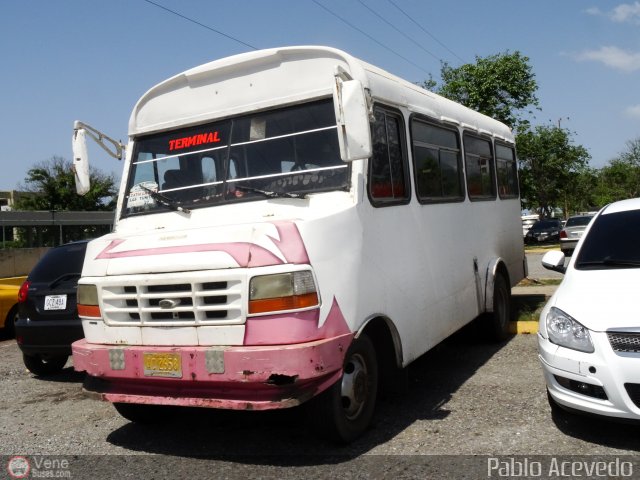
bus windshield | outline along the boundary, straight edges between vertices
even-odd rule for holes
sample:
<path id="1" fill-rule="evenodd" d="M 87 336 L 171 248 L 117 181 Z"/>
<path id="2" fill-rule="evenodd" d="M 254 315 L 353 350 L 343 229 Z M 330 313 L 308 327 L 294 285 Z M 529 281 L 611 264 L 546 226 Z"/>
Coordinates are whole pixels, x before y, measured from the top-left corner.
<path id="1" fill-rule="evenodd" d="M 123 216 L 160 212 L 168 209 L 183 210 L 230 203 L 277 197 L 304 198 L 308 193 L 349 189 L 349 166 L 340 157 L 335 116 L 331 98 L 301 105 L 269 111 L 137 138 L 134 149 L 123 212 Z"/>

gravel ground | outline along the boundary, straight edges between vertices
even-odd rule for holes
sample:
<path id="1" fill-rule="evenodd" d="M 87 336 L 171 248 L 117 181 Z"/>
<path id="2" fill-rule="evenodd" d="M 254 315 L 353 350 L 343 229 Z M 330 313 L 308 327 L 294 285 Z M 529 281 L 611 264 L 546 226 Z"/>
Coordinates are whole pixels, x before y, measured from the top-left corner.
<path id="1" fill-rule="evenodd" d="M 409 388 L 405 395 L 380 401 L 372 427 L 363 438 L 346 447 L 336 446 L 317 439 L 305 425 L 305 409 L 265 412 L 230 412 L 198 409 L 181 411 L 177 417 L 159 426 L 141 426 L 130 423 L 118 415 L 110 404 L 85 397 L 81 390 L 83 375 L 73 371 L 70 361 L 60 375 L 40 379 L 26 371 L 14 341 L 0 341 L 0 455 L 63 455 L 81 459 L 93 474 L 105 465 L 150 477 L 149 469 L 157 468 L 170 458 L 173 468 L 200 469 L 205 473 L 215 466 L 217 477 L 286 477 L 281 468 L 294 465 L 303 470 L 286 470 L 307 477 L 324 478 L 325 468 L 334 473 L 349 467 L 363 473 L 361 462 L 377 458 L 375 466 L 368 464 L 368 471 L 376 474 L 356 475 L 352 478 L 385 477 L 406 459 L 420 463 L 430 458 L 429 469 L 422 463 L 420 472 L 444 472 L 448 457 L 418 457 L 414 456 L 453 455 L 500 456 L 513 455 L 636 455 L 640 447 L 639 427 L 568 415 L 552 416 L 546 398 L 544 384 L 536 353 L 535 335 L 519 335 L 500 345 L 478 344 L 468 330 L 455 336 L 422 357 L 411 366 Z M 411 479 L 414 472 L 405 464 L 394 476 Z M 85 455 L 104 455 L 101 466 L 93 465 Z M 131 456 L 152 456 L 131 465 Z"/>

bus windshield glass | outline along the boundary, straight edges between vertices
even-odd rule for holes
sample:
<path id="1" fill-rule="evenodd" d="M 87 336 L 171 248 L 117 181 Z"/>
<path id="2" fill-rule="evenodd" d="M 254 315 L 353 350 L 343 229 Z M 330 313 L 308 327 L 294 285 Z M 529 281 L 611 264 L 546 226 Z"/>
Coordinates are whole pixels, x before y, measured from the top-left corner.
<path id="1" fill-rule="evenodd" d="M 139 137 L 135 144 L 123 212 L 124 216 L 165 211 L 169 209 L 186 210 L 229 203 L 280 197 L 287 198 L 303 198 L 310 193 L 349 189 L 349 166 L 340 157 L 335 116 L 331 98 L 310 103 L 233 118 L 217 122 Z"/>

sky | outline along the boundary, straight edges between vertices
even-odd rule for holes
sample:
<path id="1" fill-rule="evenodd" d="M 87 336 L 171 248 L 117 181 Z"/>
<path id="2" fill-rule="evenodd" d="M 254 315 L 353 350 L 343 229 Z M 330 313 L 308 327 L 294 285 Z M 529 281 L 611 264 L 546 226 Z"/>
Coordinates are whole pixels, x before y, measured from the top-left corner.
<path id="1" fill-rule="evenodd" d="M 599 169 L 626 149 L 628 142 L 640 137 L 640 1 L 567 0 L 152 0 L 0 0 L 0 190 L 16 189 L 25 183 L 28 169 L 57 155 L 71 160 L 71 139 L 74 120 L 81 120 L 126 144 L 129 115 L 138 98 L 154 85 L 184 70 L 219 58 L 256 49 L 294 45 L 324 45 L 336 47 L 412 82 L 421 82 L 431 75 L 438 80 L 442 61 L 457 66 L 497 53 L 518 51 L 528 58 L 536 77 L 541 110 L 536 112 L 533 125 L 559 125 L 572 131 L 574 143 L 585 147 L 591 153 L 591 166 Z M 120 179 L 123 165 L 97 148 L 90 147 L 91 165 Z"/>

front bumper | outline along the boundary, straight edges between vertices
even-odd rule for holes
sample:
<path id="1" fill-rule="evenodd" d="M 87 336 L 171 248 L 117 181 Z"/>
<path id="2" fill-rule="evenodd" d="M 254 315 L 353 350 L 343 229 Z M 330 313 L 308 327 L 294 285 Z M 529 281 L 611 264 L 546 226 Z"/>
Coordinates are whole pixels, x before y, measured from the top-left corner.
<path id="1" fill-rule="evenodd" d="M 77 340 L 82 339 L 84 335 L 82 325 L 80 319 L 64 320 L 49 320 L 33 321 L 29 319 L 19 318 L 15 325 L 16 338 L 18 345 L 22 352 L 28 355 L 56 356 L 71 355 L 71 344 Z"/>
<path id="2" fill-rule="evenodd" d="M 627 388 L 632 391 L 640 388 L 640 353 L 630 353 L 618 354 L 614 352 L 609 343 L 606 333 L 591 331 L 591 337 L 596 351 L 590 354 L 568 349 L 554 344 L 538 333 L 538 344 L 539 356 L 549 393 L 554 401 L 561 406 L 593 414 L 627 419 L 640 420 L 640 395 L 635 395 L 635 403 L 629 394 Z M 598 398 L 597 391 L 606 393 L 606 398 Z M 588 393 L 581 393 L 583 389 Z"/>
<path id="3" fill-rule="evenodd" d="M 89 344 L 84 339 L 73 344 L 73 363 L 76 371 L 86 371 L 85 391 L 95 394 L 102 399 L 112 402 L 188 406 L 243 410 L 262 410 L 292 407 L 302 403 L 330 387 L 341 377 L 344 357 L 354 335 L 350 334 L 299 344 L 251 347 L 164 347 L 107 345 Z M 173 378 L 155 376 L 145 370 L 144 357 L 150 354 L 172 354 L 180 357 L 180 373 Z"/>
<path id="4" fill-rule="evenodd" d="M 578 241 L 578 239 L 560 239 L 560 242 L 561 250 L 565 251 L 566 250 L 574 250 L 577 245 Z"/>

